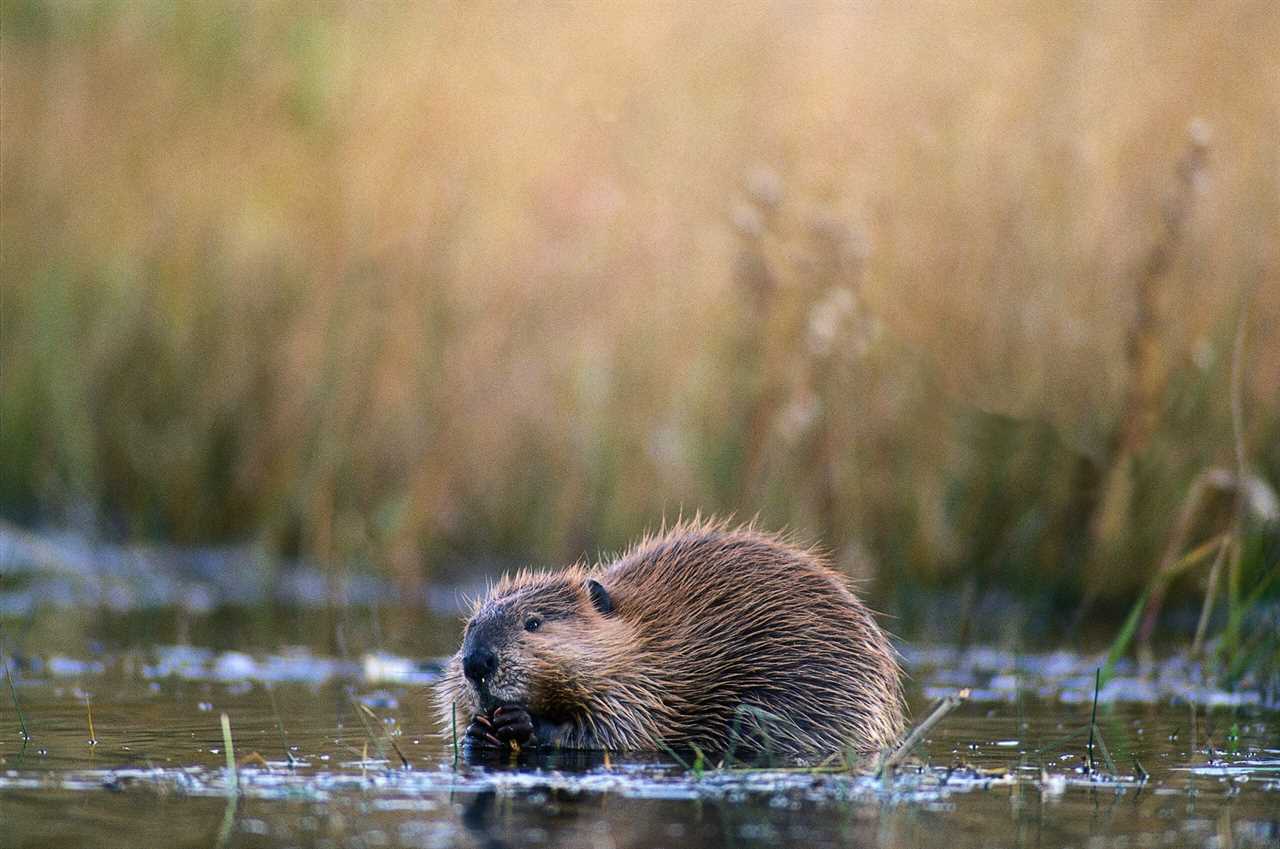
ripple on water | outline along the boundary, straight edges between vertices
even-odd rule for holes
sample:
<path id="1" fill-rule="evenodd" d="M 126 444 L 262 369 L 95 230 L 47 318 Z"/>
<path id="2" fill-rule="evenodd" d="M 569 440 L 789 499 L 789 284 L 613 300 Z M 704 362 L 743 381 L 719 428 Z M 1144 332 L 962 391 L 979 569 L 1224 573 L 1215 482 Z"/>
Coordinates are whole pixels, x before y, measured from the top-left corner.
<path id="1" fill-rule="evenodd" d="M 300 647 L 262 651 L 250 646 L 218 650 L 179 645 L 80 659 L 61 654 L 28 657 L 16 672 L 16 686 L 33 739 L 24 749 L 9 714 L 0 713 L 0 804 L 20 846 L 56 835 L 63 846 L 169 845 L 174 830 L 201 835 L 200 845 L 212 845 L 226 818 L 250 845 L 283 846 L 330 841 L 337 845 L 439 846 L 540 844 L 557 846 L 741 844 L 946 846 L 1035 845 L 1034 835 L 1053 835 L 1048 842 L 1096 846 L 1221 846 L 1225 834 L 1238 846 L 1273 845 L 1279 830 L 1276 801 L 1280 788 L 1279 714 L 1265 706 L 1258 690 L 1220 691 L 1200 677 L 1197 665 L 1180 658 L 1142 667 L 1126 664 L 1100 694 L 1094 769 L 1085 760 L 1096 656 L 934 646 L 905 649 L 914 714 L 925 715 L 930 697 L 972 686 L 971 699 L 928 734 L 916 757 L 887 780 L 844 768 L 685 768 L 668 757 L 574 756 L 527 752 L 513 762 L 489 756 L 455 762 L 449 745 L 437 732 L 429 687 L 441 667 L 385 651 L 339 660 Z M 225 764 L 219 717 L 229 716 L 239 763 L 234 797 Z M 85 695 L 91 694 L 98 746 L 87 746 Z M 154 820 L 127 814 L 153 806 L 164 799 L 166 818 Z M 393 739 L 413 766 L 403 770 L 388 741 Z M 374 712 L 378 722 L 362 723 L 357 703 Z"/>

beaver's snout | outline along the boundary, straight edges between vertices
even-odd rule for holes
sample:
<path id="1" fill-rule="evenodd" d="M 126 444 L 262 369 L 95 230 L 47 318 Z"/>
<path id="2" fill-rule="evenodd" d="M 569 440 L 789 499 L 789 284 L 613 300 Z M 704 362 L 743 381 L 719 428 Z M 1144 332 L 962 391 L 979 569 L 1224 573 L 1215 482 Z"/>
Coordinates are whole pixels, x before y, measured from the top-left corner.
<path id="1" fill-rule="evenodd" d="M 497 669 L 498 659 L 494 652 L 484 647 L 474 647 L 464 656 L 463 667 L 465 676 L 478 687 L 483 685 L 494 673 Z"/>

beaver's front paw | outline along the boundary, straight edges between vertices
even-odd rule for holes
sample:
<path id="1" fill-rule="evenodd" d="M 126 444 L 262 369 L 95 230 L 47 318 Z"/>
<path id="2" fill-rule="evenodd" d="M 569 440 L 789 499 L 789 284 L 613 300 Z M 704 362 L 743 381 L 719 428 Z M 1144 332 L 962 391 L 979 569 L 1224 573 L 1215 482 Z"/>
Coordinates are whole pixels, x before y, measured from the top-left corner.
<path id="1" fill-rule="evenodd" d="M 483 714 L 476 714 L 468 726 L 464 734 L 465 741 L 472 746 L 489 747 L 503 747 L 507 745 L 494 734 L 493 721 L 487 716 Z"/>
<path id="2" fill-rule="evenodd" d="M 536 746 L 538 741 L 534 731 L 534 719 L 523 706 L 511 704 L 499 707 L 494 712 L 492 719 L 492 729 L 489 733 L 497 738 L 505 748 L 514 743 L 520 747 Z"/>

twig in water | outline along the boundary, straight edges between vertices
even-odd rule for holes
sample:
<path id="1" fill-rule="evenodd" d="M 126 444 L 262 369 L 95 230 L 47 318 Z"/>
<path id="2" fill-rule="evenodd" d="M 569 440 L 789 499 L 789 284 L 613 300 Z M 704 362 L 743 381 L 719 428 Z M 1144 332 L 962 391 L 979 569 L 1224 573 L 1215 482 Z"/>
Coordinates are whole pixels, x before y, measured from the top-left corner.
<path id="1" fill-rule="evenodd" d="M 916 726 L 907 737 L 881 764 L 877 772 L 877 778 L 890 776 L 896 767 L 900 765 L 923 739 L 926 734 L 950 713 L 967 700 L 970 694 L 970 688 L 965 688 L 940 700 L 928 717 Z"/>
<path id="2" fill-rule="evenodd" d="M 692 772 L 692 766 L 685 760 L 671 747 L 662 741 L 657 741 L 661 750 L 676 761 L 684 770 Z"/>

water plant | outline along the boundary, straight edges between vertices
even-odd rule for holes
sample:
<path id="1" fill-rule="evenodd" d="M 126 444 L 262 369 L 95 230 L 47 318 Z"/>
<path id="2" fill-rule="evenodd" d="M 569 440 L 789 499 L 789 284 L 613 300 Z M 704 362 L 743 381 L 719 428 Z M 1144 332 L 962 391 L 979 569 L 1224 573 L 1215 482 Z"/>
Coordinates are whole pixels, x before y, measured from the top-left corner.
<path id="1" fill-rule="evenodd" d="M 289 744 L 272 685 L 268 683 L 265 686 L 277 730 L 280 736 L 280 742 L 290 768 L 294 768 L 297 760 L 293 754 Z"/>
<path id="2" fill-rule="evenodd" d="M 220 720 L 226 765 L 226 774 L 229 794 L 233 795 L 237 793 L 239 786 L 239 779 L 230 724 L 229 716 L 225 712 L 220 714 Z"/>
<path id="3" fill-rule="evenodd" d="M 19 722 L 20 733 L 25 743 L 31 739 L 13 680 L 8 658 L 4 650 L 3 643 L 0 641 L 0 661 L 4 666 L 5 676 L 11 700 Z"/>
<path id="4" fill-rule="evenodd" d="M 382 732 L 382 737 L 395 753 L 403 769 L 412 769 L 409 762 L 391 733 L 382 723 L 377 714 L 364 703 L 353 700 L 357 716 L 360 720 L 366 732 L 369 741 L 373 742 L 383 760 L 390 762 L 390 757 L 379 739 L 374 733 L 370 721 L 378 724 Z"/>
<path id="5" fill-rule="evenodd" d="M 86 711 L 88 731 L 88 742 L 90 746 L 96 746 L 98 743 L 94 727 L 91 702 L 91 697 L 87 691 L 84 697 Z"/>
<path id="6" fill-rule="evenodd" d="M 217 837 L 214 844 L 216 849 L 221 849 L 228 844 L 234 825 L 241 790 L 229 718 L 224 711 L 220 716 L 220 720 L 226 761 L 227 803 Z"/>
<path id="7" fill-rule="evenodd" d="M 1222 571 L 1226 568 L 1226 614 L 1212 666 L 1227 685 L 1233 685 L 1247 669 L 1270 675 L 1280 671 L 1280 640 L 1275 629 L 1260 628 L 1250 640 L 1242 636 L 1245 620 L 1260 617 L 1280 573 L 1280 504 L 1272 487 L 1251 471 L 1246 454 L 1241 385 L 1248 299 L 1240 306 L 1233 347 L 1230 400 L 1235 468 L 1211 467 L 1193 480 L 1174 522 L 1162 560 L 1113 641 L 1101 677 L 1111 676 L 1116 662 L 1136 639 L 1140 655 L 1151 658 L 1151 643 L 1166 592 L 1185 572 L 1210 561 L 1203 599 L 1191 647 L 1193 656 L 1202 656 Z M 1193 532 L 1208 526 L 1213 534 L 1190 551 L 1185 551 Z M 1215 509 L 1214 495 L 1224 494 L 1230 499 L 1227 510 Z"/>

